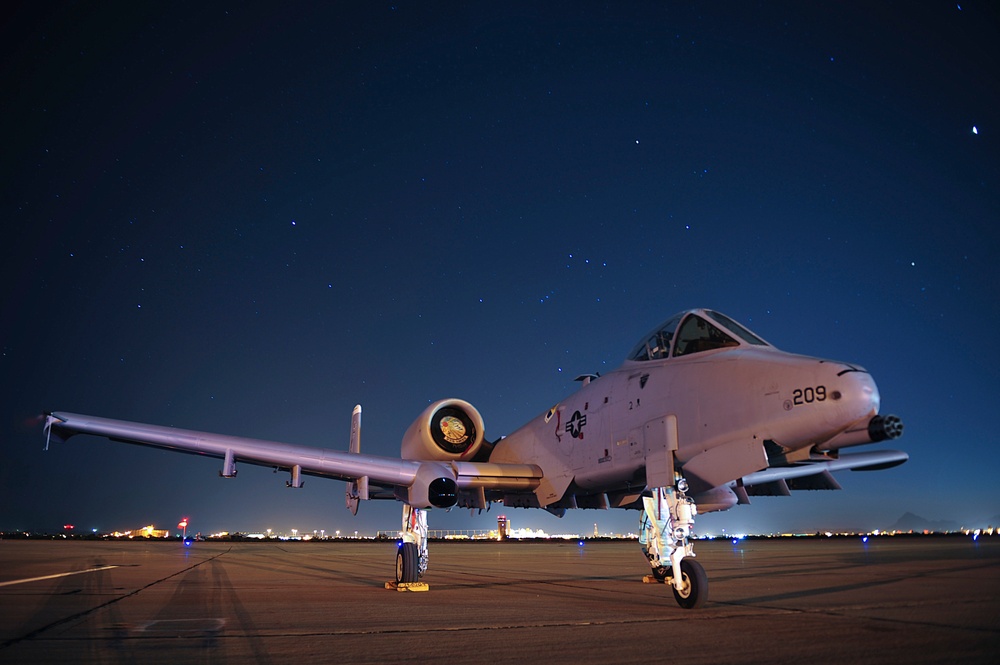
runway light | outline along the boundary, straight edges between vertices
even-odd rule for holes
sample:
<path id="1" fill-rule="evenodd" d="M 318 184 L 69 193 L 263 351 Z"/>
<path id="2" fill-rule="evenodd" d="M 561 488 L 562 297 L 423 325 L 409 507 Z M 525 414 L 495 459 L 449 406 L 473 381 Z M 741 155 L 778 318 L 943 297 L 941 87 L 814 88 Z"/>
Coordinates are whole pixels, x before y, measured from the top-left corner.
<path id="1" fill-rule="evenodd" d="M 868 539 L 867 535 L 862 538 L 863 543 L 867 543 Z"/>

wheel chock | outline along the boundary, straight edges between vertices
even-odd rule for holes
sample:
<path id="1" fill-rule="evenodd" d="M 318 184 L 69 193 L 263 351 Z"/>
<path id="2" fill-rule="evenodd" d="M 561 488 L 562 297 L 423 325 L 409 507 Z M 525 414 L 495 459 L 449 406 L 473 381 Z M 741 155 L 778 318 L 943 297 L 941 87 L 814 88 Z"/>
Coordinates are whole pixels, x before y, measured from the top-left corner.
<path id="1" fill-rule="evenodd" d="M 387 581 L 385 584 L 385 589 L 390 590 L 395 590 L 401 592 L 407 591 L 414 592 L 425 592 L 429 590 L 428 584 L 423 582 L 403 583 L 398 583 L 394 581 Z"/>

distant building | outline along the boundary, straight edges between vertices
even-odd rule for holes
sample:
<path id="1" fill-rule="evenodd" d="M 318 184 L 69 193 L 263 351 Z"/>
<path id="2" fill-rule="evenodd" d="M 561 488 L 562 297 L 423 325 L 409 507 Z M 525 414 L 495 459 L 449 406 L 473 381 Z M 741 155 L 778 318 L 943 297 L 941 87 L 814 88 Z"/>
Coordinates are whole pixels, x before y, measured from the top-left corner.
<path id="1" fill-rule="evenodd" d="M 110 535 L 116 538 L 169 538 L 170 534 L 169 530 L 158 530 L 152 524 L 147 526 L 137 529 L 122 532 L 117 530 Z"/>
<path id="2" fill-rule="evenodd" d="M 510 537 L 511 523 L 505 515 L 498 516 L 497 539 L 502 541 L 507 539 Z"/>

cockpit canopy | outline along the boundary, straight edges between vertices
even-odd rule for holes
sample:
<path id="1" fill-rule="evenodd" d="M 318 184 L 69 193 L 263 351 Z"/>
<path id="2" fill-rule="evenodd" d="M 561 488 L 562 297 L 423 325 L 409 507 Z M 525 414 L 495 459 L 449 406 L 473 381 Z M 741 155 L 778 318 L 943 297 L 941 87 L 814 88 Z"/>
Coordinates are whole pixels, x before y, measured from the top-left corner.
<path id="1" fill-rule="evenodd" d="M 677 314 L 669 319 L 633 348 L 627 359 L 633 361 L 648 361 L 688 355 L 714 349 L 739 346 L 743 344 L 758 346 L 769 346 L 766 342 L 743 326 L 723 314 L 710 310 L 693 310 Z"/>

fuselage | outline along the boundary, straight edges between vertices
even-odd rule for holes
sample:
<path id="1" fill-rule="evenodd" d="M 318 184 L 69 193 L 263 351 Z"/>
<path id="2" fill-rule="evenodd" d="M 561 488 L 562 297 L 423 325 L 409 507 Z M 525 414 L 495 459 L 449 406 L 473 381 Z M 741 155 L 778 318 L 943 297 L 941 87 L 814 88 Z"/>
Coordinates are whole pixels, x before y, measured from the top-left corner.
<path id="1" fill-rule="evenodd" d="M 498 443 L 489 461 L 539 464 L 547 481 L 536 493 L 540 505 L 550 505 L 563 499 L 570 490 L 578 497 L 590 493 L 610 496 L 610 503 L 633 500 L 635 492 L 645 488 L 649 461 L 665 448 L 672 448 L 675 470 L 698 469 L 700 456 L 709 455 L 727 460 L 713 477 L 705 479 L 698 491 L 720 486 L 779 461 L 783 462 L 815 454 L 829 440 L 878 414 L 879 394 L 871 375 L 856 365 L 793 354 L 776 349 L 745 329 L 733 329 L 731 320 L 708 310 L 693 310 L 674 317 L 635 350 L 621 367 L 601 377 L 585 379 L 582 388 Z M 696 344 L 699 333 L 706 339 Z"/>

